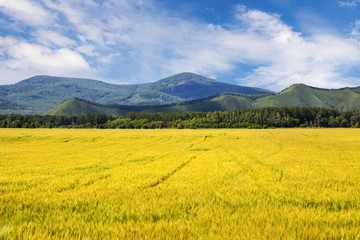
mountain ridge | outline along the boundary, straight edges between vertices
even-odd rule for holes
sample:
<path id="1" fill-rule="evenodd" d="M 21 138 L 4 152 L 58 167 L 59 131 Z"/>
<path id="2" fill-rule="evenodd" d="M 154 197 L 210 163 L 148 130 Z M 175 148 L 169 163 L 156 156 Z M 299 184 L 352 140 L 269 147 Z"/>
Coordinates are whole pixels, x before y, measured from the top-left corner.
<path id="1" fill-rule="evenodd" d="M 305 106 L 320 107 L 336 109 L 341 110 L 347 110 L 360 109 L 360 87 L 349 88 L 349 87 L 337 89 L 328 89 L 318 88 L 310 86 L 303 84 L 295 84 L 274 95 L 270 95 L 263 98 L 257 100 L 255 107 L 266 107 L 273 106 L 277 107 L 298 106 Z"/>
<path id="2" fill-rule="evenodd" d="M 228 111 L 240 109 L 245 109 L 271 107 L 317 107 L 342 110 L 360 110 L 360 87 L 355 88 L 327 89 L 316 88 L 302 84 L 295 84 L 275 95 L 247 95 L 223 93 L 212 97 L 175 104 L 162 106 L 152 106 L 134 107 L 130 109 L 125 106 L 114 106 L 110 112 L 108 105 L 97 105 L 96 103 L 86 102 L 86 107 L 80 108 L 74 107 L 71 103 L 66 101 L 47 113 L 50 115 L 79 115 L 94 112 L 112 115 L 123 115 L 127 112 L 201 112 L 224 111 Z M 89 111 L 82 111 L 86 108 Z"/>
<path id="3" fill-rule="evenodd" d="M 76 98 L 80 98 L 96 102 L 107 104 L 130 105 L 157 105 L 168 104 L 203 98 L 229 91 L 236 93 L 249 94 L 259 94 L 272 93 L 271 91 L 263 89 L 240 86 L 221 82 L 191 73 L 180 73 L 157 81 L 152 83 L 134 84 L 113 84 L 91 79 L 57 77 L 42 75 L 35 76 L 10 85 L 0 85 L 0 113 L 42 114 L 44 114 L 67 99 Z"/>
<path id="4" fill-rule="evenodd" d="M 165 112 L 201 112 L 224 111 L 236 110 L 240 107 L 244 109 L 248 109 L 251 108 L 251 104 L 252 98 L 257 98 L 255 96 L 225 93 L 203 99 L 199 99 L 178 103 L 163 105 L 142 106 L 126 105 L 113 105 L 101 104 L 78 98 L 68 99 L 48 112 L 47 115 L 84 115 L 90 113 L 103 113 L 109 115 L 121 116 L 128 112 L 152 112 L 156 113 Z"/>

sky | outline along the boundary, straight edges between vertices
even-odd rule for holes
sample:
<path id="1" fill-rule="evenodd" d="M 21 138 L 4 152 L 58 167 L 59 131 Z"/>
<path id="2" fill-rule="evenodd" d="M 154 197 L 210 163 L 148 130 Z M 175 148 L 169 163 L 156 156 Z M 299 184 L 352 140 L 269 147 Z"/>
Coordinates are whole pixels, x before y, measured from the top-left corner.
<path id="1" fill-rule="evenodd" d="M 360 0 L 196 0 L 14 0 L 0 0 L 0 84 L 12 84 L 35 75 L 45 75 L 88 78 L 121 84 L 130 84 L 152 82 L 182 72 L 191 72 L 228 83 L 262 88 L 279 91 L 293 84 L 300 83 L 323 88 L 336 88 L 360 86 Z"/>

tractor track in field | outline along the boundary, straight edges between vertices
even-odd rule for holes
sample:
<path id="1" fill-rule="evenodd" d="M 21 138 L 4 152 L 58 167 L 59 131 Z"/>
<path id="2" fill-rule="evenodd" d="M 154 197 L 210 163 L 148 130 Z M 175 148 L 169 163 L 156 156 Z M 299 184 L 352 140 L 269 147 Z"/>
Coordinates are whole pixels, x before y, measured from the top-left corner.
<path id="1" fill-rule="evenodd" d="M 188 161 L 184 162 L 177 167 L 177 168 L 165 175 L 160 178 L 154 182 L 151 183 L 141 188 L 141 189 L 145 189 L 152 188 L 156 187 L 164 182 L 188 165 L 192 160 L 196 158 L 196 156 L 192 156 Z M 188 151 L 207 151 L 210 149 L 206 149 L 194 148 L 192 147 L 196 146 L 201 143 L 206 142 L 210 137 L 211 139 L 212 135 L 205 135 L 199 142 L 195 143 L 193 143 L 188 147 Z"/>
<path id="2" fill-rule="evenodd" d="M 141 188 L 144 189 L 152 188 L 156 187 L 167 180 L 182 169 L 190 163 L 196 156 L 192 156 L 189 161 L 184 162 L 175 169 L 167 174 L 163 176 L 154 182 L 150 183 L 150 184 L 143 187 Z"/>
<path id="3" fill-rule="evenodd" d="M 223 150 L 231 157 L 229 161 L 233 162 L 239 166 L 245 173 L 249 175 L 253 178 L 256 179 L 256 169 L 255 165 L 261 166 L 272 172 L 277 175 L 276 179 L 280 182 L 282 181 L 283 175 L 284 174 L 282 169 L 278 169 L 278 168 L 270 164 L 265 163 L 255 156 L 252 155 L 246 152 L 241 152 L 242 155 L 246 156 L 247 159 L 251 160 L 252 164 L 246 164 L 242 163 L 237 159 L 236 154 L 233 153 L 228 149 L 224 146 L 223 145 Z M 264 159 L 265 160 L 283 151 L 283 147 L 282 144 L 275 142 L 277 143 L 271 142 L 279 146 L 279 150 L 266 156 Z"/>

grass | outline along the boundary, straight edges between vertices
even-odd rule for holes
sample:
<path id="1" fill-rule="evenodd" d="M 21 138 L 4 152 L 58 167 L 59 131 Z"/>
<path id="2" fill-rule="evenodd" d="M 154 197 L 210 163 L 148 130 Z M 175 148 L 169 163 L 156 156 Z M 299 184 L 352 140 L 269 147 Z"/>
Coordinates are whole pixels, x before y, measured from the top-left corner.
<path id="1" fill-rule="evenodd" d="M 0 239 L 104 239 L 108 238 L 157 239 L 360 239 L 360 131 L 356 129 L 281 129 L 259 130 L 71 130 L 57 129 L 0 129 Z"/>

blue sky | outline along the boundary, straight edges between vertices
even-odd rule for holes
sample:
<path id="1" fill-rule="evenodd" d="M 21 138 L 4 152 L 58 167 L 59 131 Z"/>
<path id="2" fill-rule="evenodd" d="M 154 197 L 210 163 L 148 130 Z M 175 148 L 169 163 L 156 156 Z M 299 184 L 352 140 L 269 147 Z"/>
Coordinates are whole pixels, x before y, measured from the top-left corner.
<path id="1" fill-rule="evenodd" d="M 245 0 L 241 1 L 227 0 L 145 0 L 0 0 L 0 84 L 11 84 L 32 76 L 42 74 L 60 76 L 92 78 L 114 83 L 139 83 L 152 82 L 180 72 L 192 72 L 226 82 L 242 85 L 259 87 L 279 91 L 297 82 L 324 88 L 337 88 L 349 86 L 360 86 L 360 0 Z"/>

